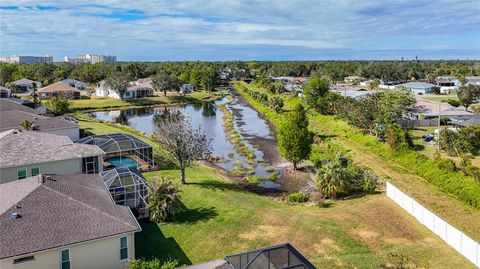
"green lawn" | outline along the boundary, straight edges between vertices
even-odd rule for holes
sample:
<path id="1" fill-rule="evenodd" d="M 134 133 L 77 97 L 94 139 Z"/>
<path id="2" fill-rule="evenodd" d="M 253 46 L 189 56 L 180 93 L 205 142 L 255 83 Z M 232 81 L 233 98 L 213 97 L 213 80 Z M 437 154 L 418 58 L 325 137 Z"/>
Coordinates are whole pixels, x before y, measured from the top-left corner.
<path id="1" fill-rule="evenodd" d="M 202 91 L 200 92 L 195 92 L 191 94 L 184 96 L 174 93 L 168 93 L 166 97 L 162 95 L 157 95 L 159 96 L 130 100 L 122 100 L 110 98 L 96 98 L 88 99 L 70 100 L 70 108 L 75 111 L 82 110 L 96 110 L 100 109 L 125 108 L 129 107 L 129 108 L 146 106 L 178 104 L 183 103 L 187 103 L 202 100 L 212 100 L 218 98 L 221 94 L 218 92 L 210 93 Z"/>
<path id="2" fill-rule="evenodd" d="M 432 161 L 420 158 L 417 152 L 402 154 L 392 154 L 388 147 L 378 142 L 371 136 L 363 134 L 345 122 L 332 116 L 324 116 L 310 110 L 309 115 L 311 129 L 320 134 L 329 137 L 333 143 L 338 143 L 349 152 L 350 157 L 358 164 L 371 169 L 384 181 L 389 180 L 422 204 L 453 225 L 476 240 L 480 242 L 480 210 L 464 203 L 461 198 L 446 192 L 438 186 L 454 177 L 462 178 L 465 182 L 469 182 L 478 188 L 478 184 L 473 178 L 464 176 L 459 173 L 448 175 L 442 170 L 436 168 Z M 242 92 L 241 87 L 255 87 L 240 81 L 236 88 L 242 93 L 252 105 L 276 125 L 282 120 L 282 115 L 274 113 L 271 109 L 254 100 Z M 293 97 L 289 94 L 281 94 L 285 101 L 286 109 L 290 109 L 293 104 L 300 102 L 300 98 Z M 431 183 L 433 178 L 436 185 Z"/>
<path id="3" fill-rule="evenodd" d="M 327 208 L 320 208 L 316 206 L 288 205 L 281 201 L 247 192 L 239 186 L 221 178 L 215 170 L 202 166 L 187 170 L 187 185 L 183 186 L 182 202 L 187 209 L 179 214 L 174 222 L 156 225 L 150 222 L 142 223 L 142 232 L 136 235 L 136 256 L 148 259 L 154 257 L 179 260 L 183 265 L 215 259 L 220 259 L 227 255 L 289 241 L 297 248 L 314 264 L 320 268 L 377 268 L 387 260 L 386 255 L 392 253 L 404 255 L 411 262 L 426 268 L 474 268 L 467 261 L 402 210 L 382 194 L 366 196 L 361 198 L 339 201 Z M 179 173 L 176 169 L 144 173 L 149 180 L 158 175 L 165 176 L 173 176 L 178 183 Z"/>
<path id="4" fill-rule="evenodd" d="M 456 100 L 458 101 L 459 99 L 457 95 L 455 94 L 451 94 L 449 95 L 426 95 L 421 97 L 421 98 L 432 101 L 441 101 L 445 102 L 450 99 Z"/>

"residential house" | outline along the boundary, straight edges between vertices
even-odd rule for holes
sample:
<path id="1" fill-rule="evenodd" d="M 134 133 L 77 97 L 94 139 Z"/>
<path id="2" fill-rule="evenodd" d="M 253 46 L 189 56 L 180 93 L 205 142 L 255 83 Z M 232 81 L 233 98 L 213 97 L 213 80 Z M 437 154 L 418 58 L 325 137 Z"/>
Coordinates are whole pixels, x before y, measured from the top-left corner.
<path id="1" fill-rule="evenodd" d="M 279 77 L 272 77 L 273 80 L 281 81 L 285 83 L 285 90 L 289 92 L 293 92 L 296 91 L 301 92 L 307 81 L 307 78 L 301 77 L 294 77 L 283 76 Z"/>
<path id="2" fill-rule="evenodd" d="M 476 85 L 480 86 L 480 76 L 468 76 L 466 77 L 467 83 L 468 84 Z"/>
<path id="3" fill-rule="evenodd" d="M 87 88 L 87 83 L 78 80 L 72 79 L 66 79 L 61 81 L 59 81 L 68 85 L 75 88 L 79 90 L 83 90 Z"/>
<path id="4" fill-rule="evenodd" d="M 48 99 L 52 97 L 58 97 L 66 99 L 80 99 L 80 91 L 77 89 L 73 87 L 68 84 L 60 82 L 55 83 L 42 88 L 38 90 L 39 97 L 41 100 Z"/>
<path id="5" fill-rule="evenodd" d="M 344 81 L 347 83 L 357 83 L 362 82 L 366 80 L 366 78 L 359 76 L 356 75 L 352 76 L 348 76 L 344 78 Z"/>
<path id="6" fill-rule="evenodd" d="M 439 114 L 442 117 L 460 117 L 464 119 L 469 119 L 475 117 L 475 114 L 469 111 L 466 111 L 465 107 L 462 106 L 458 107 L 454 107 L 446 102 L 441 102 L 428 100 L 421 98 L 417 96 L 416 99 L 416 105 L 415 109 L 411 118 L 416 119 L 420 117 L 426 119 L 433 119 L 438 118 Z"/>
<path id="7" fill-rule="evenodd" d="M 7 130 L 23 128 L 19 125 L 24 121 L 29 121 L 33 124 L 31 131 L 35 131 L 47 133 L 57 135 L 66 136 L 74 141 L 79 139 L 79 124 L 73 121 L 67 120 L 61 118 L 49 117 L 36 114 L 19 110 L 14 109 L 10 110 L 2 111 L 0 117 L 0 132 L 9 131 Z"/>
<path id="8" fill-rule="evenodd" d="M 22 111 L 38 115 L 43 114 L 43 109 L 38 108 L 36 109 L 33 108 L 33 103 L 30 102 L 23 99 L 13 98 L 0 98 L 0 110 L 3 114 L 4 111 L 11 111 L 15 110 Z"/>
<path id="9" fill-rule="evenodd" d="M 415 94 L 422 94 L 431 93 L 433 87 L 436 87 L 436 85 L 434 84 L 423 82 L 407 82 L 409 83 L 405 83 L 397 85 L 396 84 L 396 89 L 404 88 L 411 92 Z"/>
<path id="10" fill-rule="evenodd" d="M 11 96 L 11 91 L 12 93 L 11 89 L 5 88 L 7 87 L 0 86 L 0 98 L 10 98 Z"/>
<path id="11" fill-rule="evenodd" d="M 14 129 L 0 133 L 0 151 L 2 155 L 0 159 L 0 183 L 4 183 L 33 176 L 40 174 L 68 174 L 85 173 L 83 174 L 98 173 L 103 171 L 103 159 L 104 151 L 94 145 L 86 145 L 74 143 L 67 137 L 40 132 L 24 131 Z"/>
<path id="12" fill-rule="evenodd" d="M 180 93 L 186 95 L 184 94 L 189 94 L 193 92 L 194 90 L 195 92 L 196 87 L 192 84 L 183 84 L 181 88 Z"/>
<path id="13" fill-rule="evenodd" d="M 460 82 L 455 77 L 451 76 L 440 76 L 435 79 L 435 83 L 439 88 L 440 86 L 440 92 L 443 94 L 448 94 L 452 92 L 456 92 L 457 91 L 459 86 L 460 86 Z"/>
<path id="14" fill-rule="evenodd" d="M 123 99 L 129 99 L 142 98 L 154 95 L 154 90 L 152 86 L 151 78 L 143 78 L 145 79 L 140 79 L 136 81 L 131 82 L 131 86 L 127 88 L 123 96 Z M 105 85 L 105 81 L 102 81 L 97 84 L 95 95 L 98 97 L 108 97 L 117 99 L 121 99 L 118 93 L 110 89 Z"/>
<path id="15" fill-rule="evenodd" d="M 261 249 L 241 253 L 225 257 L 223 260 L 216 260 L 184 267 L 181 269 L 247 269 L 264 268 L 287 269 L 292 269 L 296 268 L 301 269 L 316 269 L 316 267 L 296 249 L 290 243 L 284 243 L 277 245 L 268 247 Z"/>
<path id="16" fill-rule="evenodd" d="M 127 268 L 130 260 L 135 258 L 135 233 L 141 231 L 141 227 L 128 207 L 115 204 L 100 175 L 69 174 L 71 175 L 39 175 L 22 180 L 1 184 L 0 194 L 0 268 L 4 269 L 55 268 L 67 269 L 72 268 L 87 268 L 120 269 Z"/>
<path id="17" fill-rule="evenodd" d="M 15 85 L 13 90 L 17 92 L 23 92 L 32 91 L 35 87 L 33 86 L 36 86 L 36 88 L 41 88 L 42 86 L 42 84 L 40 82 L 28 79 L 29 78 L 22 78 L 22 79 L 15 81 L 11 84 Z"/>

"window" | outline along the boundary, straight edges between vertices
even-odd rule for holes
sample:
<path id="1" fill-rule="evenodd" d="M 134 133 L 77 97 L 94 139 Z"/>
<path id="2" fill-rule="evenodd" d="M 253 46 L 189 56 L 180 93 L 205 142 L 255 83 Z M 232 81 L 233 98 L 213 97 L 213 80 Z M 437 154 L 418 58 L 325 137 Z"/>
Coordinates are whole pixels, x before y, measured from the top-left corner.
<path id="1" fill-rule="evenodd" d="M 39 167 L 32 167 L 31 170 L 31 176 L 35 176 L 40 174 L 40 170 Z"/>
<path id="2" fill-rule="evenodd" d="M 34 256 L 27 256 L 25 257 L 14 259 L 13 264 L 17 264 L 22 263 L 29 262 L 34 260 Z"/>
<path id="3" fill-rule="evenodd" d="M 120 260 L 127 260 L 128 258 L 128 250 L 127 237 L 121 237 L 120 240 Z"/>
<path id="4" fill-rule="evenodd" d="M 70 254 L 69 249 L 65 249 L 60 251 L 60 268 L 63 269 L 70 269 Z"/>
<path id="5" fill-rule="evenodd" d="M 19 168 L 18 171 L 18 179 L 25 179 L 27 176 L 27 172 L 25 168 Z"/>
<path id="6" fill-rule="evenodd" d="M 92 156 L 94 157 L 87 157 L 82 159 L 82 173 L 87 174 L 97 174 L 98 172 L 98 157 L 96 156 Z"/>

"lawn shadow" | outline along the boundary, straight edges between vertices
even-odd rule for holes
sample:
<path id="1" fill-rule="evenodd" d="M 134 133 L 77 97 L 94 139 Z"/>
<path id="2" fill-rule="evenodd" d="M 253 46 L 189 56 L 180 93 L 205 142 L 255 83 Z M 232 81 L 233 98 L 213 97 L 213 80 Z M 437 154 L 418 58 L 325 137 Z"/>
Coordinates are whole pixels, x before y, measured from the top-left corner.
<path id="1" fill-rule="evenodd" d="M 173 223 L 181 224 L 182 223 L 188 223 L 190 224 L 195 223 L 199 221 L 205 221 L 214 217 L 218 216 L 218 214 L 216 208 L 214 207 L 207 208 L 203 207 L 196 207 L 198 208 L 185 209 L 176 214 Z"/>
<path id="2" fill-rule="evenodd" d="M 173 237 L 166 238 L 165 236 L 157 224 L 147 220 L 141 222 L 142 231 L 135 235 L 135 248 L 136 258 L 150 260 L 156 258 L 160 259 L 162 261 L 173 260 L 177 260 L 180 265 L 189 265 L 193 263 L 191 261 Z"/>
<path id="3" fill-rule="evenodd" d="M 233 183 L 222 182 L 213 180 L 208 180 L 200 182 L 196 182 L 186 183 L 189 185 L 195 185 L 204 188 L 212 190 L 221 190 L 223 191 L 228 190 L 233 191 L 246 192 L 246 191 L 243 187 Z"/>

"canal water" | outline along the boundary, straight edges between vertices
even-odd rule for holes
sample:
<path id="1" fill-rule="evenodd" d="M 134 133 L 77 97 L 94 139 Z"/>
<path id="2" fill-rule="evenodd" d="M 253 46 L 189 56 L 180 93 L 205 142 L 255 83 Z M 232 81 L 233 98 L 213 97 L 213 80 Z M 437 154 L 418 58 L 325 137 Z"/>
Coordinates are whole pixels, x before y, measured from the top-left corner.
<path id="1" fill-rule="evenodd" d="M 270 164 L 264 160 L 264 153 L 251 143 L 254 139 L 274 140 L 271 129 L 266 121 L 259 116 L 258 112 L 243 103 L 236 96 L 233 102 L 227 104 L 226 106 L 230 111 L 234 110 L 235 126 L 236 130 L 244 139 L 248 147 L 255 152 L 257 164 L 255 165 L 248 164 L 243 156 L 236 152 L 233 145 L 228 139 L 223 127 L 223 113 L 217 106 L 227 103 L 227 98 L 225 97 L 219 100 L 208 102 L 200 102 L 180 107 L 154 107 L 137 109 L 115 110 L 111 111 L 93 112 L 93 116 L 98 120 L 115 122 L 127 125 L 137 130 L 147 133 L 154 133 L 158 127 L 154 123 L 154 114 L 162 112 L 167 109 L 174 110 L 180 109 L 186 115 L 190 117 L 192 124 L 194 128 L 200 126 L 207 136 L 212 138 L 212 154 L 224 160 L 215 164 L 228 171 L 232 171 L 235 161 L 242 163 L 244 167 L 251 167 L 255 172 L 255 176 L 260 177 L 267 177 L 271 172 L 267 171 Z"/>

